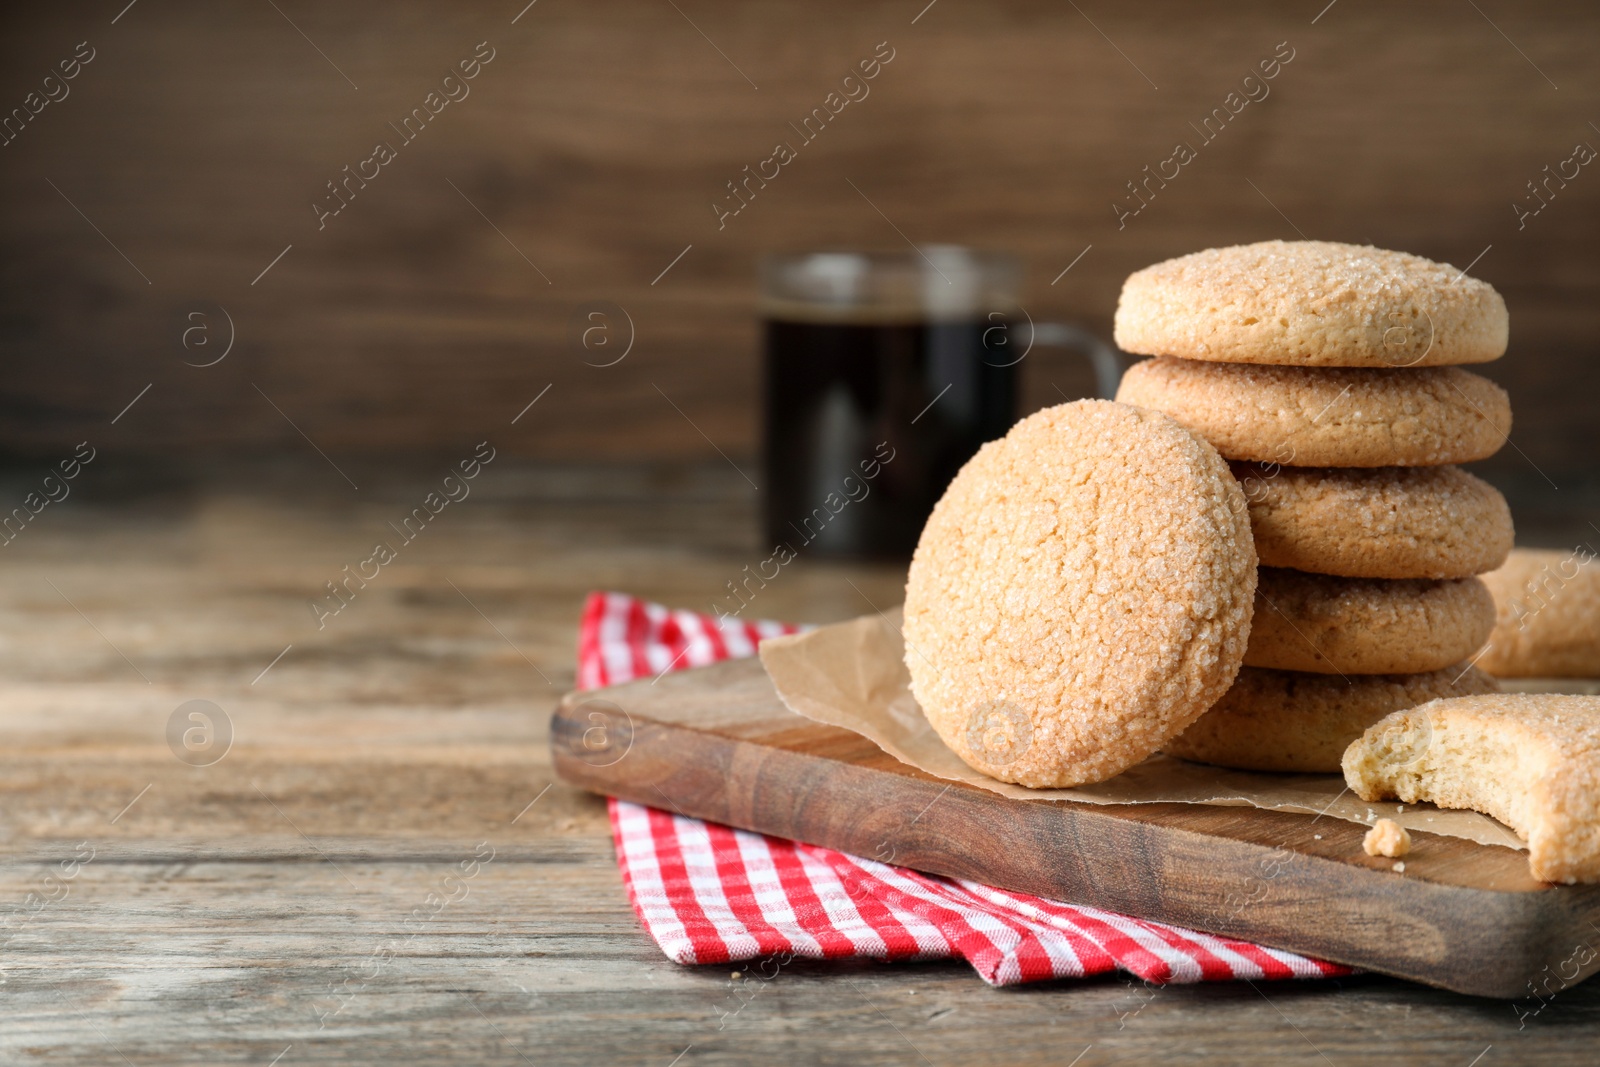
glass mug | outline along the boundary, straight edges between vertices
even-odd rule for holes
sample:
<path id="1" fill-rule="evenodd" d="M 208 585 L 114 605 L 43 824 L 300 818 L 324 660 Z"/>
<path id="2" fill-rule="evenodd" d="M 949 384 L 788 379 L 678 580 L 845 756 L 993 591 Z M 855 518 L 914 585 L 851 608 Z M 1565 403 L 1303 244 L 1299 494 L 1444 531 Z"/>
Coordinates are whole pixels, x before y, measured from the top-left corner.
<path id="1" fill-rule="evenodd" d="M 1113 396 L 1123 368 L 1115 350 L 1084 330 L 1061 324 L 1033 323 L 1018 302 L 1021 266 L 1009 255 L 936 245 L 900 253 L 842 251 L 770 256 L 762 265 L 760 306 L 765 345 L 763 517 L 766 543 L 800 553 L 846 558 L 908 558 L 931 511 L 954 475 L 982 444 L 1005 434 L 1016 419 L 1018 365 L 1036 343 L 1079 351 L 1094 367 L 1099 395 Z"/>

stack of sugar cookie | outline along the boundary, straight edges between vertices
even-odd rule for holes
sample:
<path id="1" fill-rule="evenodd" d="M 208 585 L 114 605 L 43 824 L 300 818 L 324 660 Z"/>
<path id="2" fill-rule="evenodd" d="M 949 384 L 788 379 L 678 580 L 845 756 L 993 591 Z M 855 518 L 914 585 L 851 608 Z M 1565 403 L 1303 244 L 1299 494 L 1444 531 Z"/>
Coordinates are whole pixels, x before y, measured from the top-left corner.
<path id="1" fill-rule="evenodd" d="M 1197 253 L 1148 267 L 1126 280 L 1116 315 L 1116 341 L 1127 352 L 1157 356 L 1128 370 L 1116 399 L 1166 413 L 1216 446 L 1242 484 L 1261 567 L 1245 665 L 1231 690 L 1164 751 L 1184 758 L 1247 769 L 1337 772 L 1345 747 L 1385 715 L 1436 698 L 1496 691 L 1494 681 L 1468 664 L 1495 626 L 1495 604 L 1477 575 L 1497 568 L 1512 546 L 1511 514 L 1500 492 L 1454 465 L 1493 455 L 1507 439 L 1511 418 L 1507 393 L 1488 380 L 1455 365 L 1493 361 L 1505 352 L 1508 324 L 1504 301 L 1492 287 L 1449 266 L 1395 251 L 1325 242 L 1267 242 Z"/>

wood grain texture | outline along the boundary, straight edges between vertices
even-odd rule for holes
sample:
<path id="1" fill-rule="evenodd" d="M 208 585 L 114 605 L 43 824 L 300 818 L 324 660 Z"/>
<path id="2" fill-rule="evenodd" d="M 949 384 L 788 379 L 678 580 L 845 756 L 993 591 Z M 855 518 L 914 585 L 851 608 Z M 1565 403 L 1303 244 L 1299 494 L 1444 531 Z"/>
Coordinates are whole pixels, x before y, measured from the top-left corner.
<path id="1" fill-rule="evenodd" d="M 1472 994 L 1517 999 L 1546 967 L 1589 939 L 1600 912 L 1600 887 L 1552 887 L 1531 879 L 1523 853 L 1420 832 L 1402 875 L 1361 849 L 1364 828 L 1351 822 L 1254 809 L 1192 805 L 1102 805 L 1017 801 L 965 783 L 943 781 L 900 763 L 857 734 L 811 722 L 783 707 L 758 661 L 715 666 L 563 698 L 551 726 L 556 772 L 571 783 L 686 814 L 943 874 L 1243 938 Z M 1600 969 L 1600 951 L 1570 968 L 1574 982 Z M 608 724 L 601 746 L 592 730 L 594 713 Z"/>
<path id="2" fill-rule="evenodd" d="M 1484 371 L 1509 387 L 1518 413 L 1515 442 L 1491 467 L 1499 484 L 1542 498 L 1583 478 L 1598 441 L 1584 399 L 1600 387 L 1594 340 L 1600 333 L 1600 183 L 1586 169 L 1520 229 L 1511 202 L 1587 138 L 1600 82 L 1590 51 L 1600 11 L 1569 0 L 1511 6 L 1339 4 L 1311 24 L 1322 4 L 1207 7 L 1162 0 L 1130 8 L 1014 0 L 982 5 L 903 3 L 662 2 L 542 0 L 512 25 L 519 3 L 214 7 L 187 0 L 134 7 L 116 22 L 72 8 L 37 4 L 7 14 L 0 93 L 9 108 L 86 37 L 98 56 L 4 153 L 0 202 L 6 274 L 0 301 L 8 373 L 0 394 L 0 447 L 47 451 L 97 433 L 148 382 L 155 387 L 118 426 L 130 450 L 304 447 L 256 386 L 334 457 L 458 446 L 553 384 L 548 406 L 506 446 L 536 456 L 696 457 L 753 455 L 759 438 L 753 264 L 773 248 L 950 240 L 1017 250 L 1030 268 L 1026 304 L 1036 317 L 1076 319 L 1106 337 L 1121 278 L 1145 264 L 1210 245 L 1288 236 L 1368 241 L 1466 265 L 1504 291 L 1512 311 L 1512 354 Z M 437 84 L 444 70 L 486 39 L 498 53 L 473 86 L 321 231 L 310 204 Z M 710 207 L 745 165 L 758 163 L 881 40 L 897 50 L 872 87 L 723 229 Z M 1283 40 L 1296 52 L 1270 90 L 1122 229 L 1111 205 Z M 638 342 L 625 362 L 602 370 L 573 340 L 572 315 L 598 299 L 626 308 Z M 225 306 L 238 326 L 234 354 L 211 369 L 180 344 L 189 311 Z M 1028 409 L 1086 391 L 1091 379 L 1068 358 L 1040 351 L 1024 364 Z M 256 285 L 251 281 L 290 243 L 294 248 Z"/>
<path id="3" fill-rule="evenodd" d="M 1523 1063 L 1588 1065 L 1600 1016 L 1600 984 L 1587 982 L 1538 1001 L 1492 1002 L 1371 975 L 1330 982 L 1149 988 L 1125 975 L 991 991 L 963 964 L 790 964 L 754 997 L 723 969 L 671 965 L 640 930 L 620 885 L 601 801 L 554 780 L 547 728 L 550 706 L 570 684 L 577 610 L 588 588 L 621 588 L 680 607 L 699 608 L 758 550 L 747 486 L 727 467 L 603 469 L 490 466 L 474 493 L 322 632 L 315 629 L 303 601 L 435 481 L 431 466 L 372 468 L 358 495 L 315 458 L 309 468 L 227 464 L 135 480 L 125 469 L 89 467 L 72 496 L 0 552 L 0 915 L 11 916 L 84 841 L 95 856 L 0 952 L 0 1060 L 9 1063 L 276 1064 L 619 1063 L 680 1066 L 761 1063 L 1003 1065 L 1169 1062 L 1260 1065 L 1373 1062 L 1436 1065 Z M 845 567 L 799 559 L 752 609 L 766 616 L 823 622 L 859 614 L 862 594 L 887 604 L 904 577 L 889 567 Z M 180 765 L 162 737 L 172 711 L 196 697 L 219 703 L 237 727 L 232 751 L 210 768 Z M 458 898 L 428 921 L 405 923 L 486 840 L 496 851 Z M 374 952 L 393 942 L 392 956 L 374 970 Z M 720 1031 L 719 1015 L 750 1000 Z M 0 471 L 0 493 L 22 483 Z M 287 643 L 295 647 L 251 685 Z"/>

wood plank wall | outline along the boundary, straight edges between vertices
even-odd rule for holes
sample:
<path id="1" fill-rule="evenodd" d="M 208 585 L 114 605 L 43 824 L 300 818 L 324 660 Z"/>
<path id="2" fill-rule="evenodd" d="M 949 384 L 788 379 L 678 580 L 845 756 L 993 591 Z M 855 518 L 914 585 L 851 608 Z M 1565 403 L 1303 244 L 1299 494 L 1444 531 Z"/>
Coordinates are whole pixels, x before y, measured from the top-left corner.
<path id="1" fill-rule="evenodd" d="M 492 435 L 515 453 L 549 457 L 686 457 L 752 454 L 759 440 L 753 266 L 763 251 L 819 245 L 954 241 L 1016 250 L 1030 269 L 1026 302 L 1035 317 L 1069 317 L 1107 336 L 1121 277 L 1146 263 L 1206 246 L 1301 234 L 1402 248 L 1465 266 L 1502 289 L 1513 312 L 1511 355 L 1486 371 L 1512 389 L 1521 459 L 1506 451 L 1507 478 L 1579 479 L 1596 456 L 1600 314 L 1600 171 L 1586 167 L 1521 226 L 1512 204 L 1582 141 L 1600 147 L 1600 7 L 1572 2 L 1384 4 L 1367 0 L 1243 4 L 923 1 L 546 0 L 451 3 L 164 2 L 113 1 L 8 10 L 0 55 L 0 110 L 60 93 L 1 146 L 0 451 L 51 454 L 85 437 L 133 454 L 305 448 L 296 427 L 335 457 L 454 448 Z M 893 59 L 737 216 L 717 220 L 726 182 L 767 157 L 861 60 L 892 51 Z M 573 317 L 599 300 L 625 308 L 635 336 L 628 358 L 608 368 L 574 341 Z M 1293 51 L 1263 100 L 1249 104 L 1211 144 L 1191 129 L 1264 59 Z M 1180 140 L 1199 145 L 1198 158 L 1121 226 L 1112 205 Z M 390 127 L 419 107 L 474 50 L 492 57 L 410 143 Z M 1026 367 L 1029 406 L 1090 387 L 1072 361 L 1036 353 Z M 314 204 L 382 140 L 396 153 L 321 229 Z M 86 42 L 94 57 L 67 83 L 44 78 Z M 550 393 L 513 428 L 509 420 L 549 383 Z"/>

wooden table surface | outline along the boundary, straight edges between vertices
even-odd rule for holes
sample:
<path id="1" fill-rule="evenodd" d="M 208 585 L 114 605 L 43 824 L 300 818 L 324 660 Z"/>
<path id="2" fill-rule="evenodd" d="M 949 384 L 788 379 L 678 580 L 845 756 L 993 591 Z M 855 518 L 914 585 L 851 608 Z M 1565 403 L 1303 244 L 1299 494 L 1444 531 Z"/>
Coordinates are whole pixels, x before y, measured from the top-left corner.
<path id="1" fill-rule="evenodd" d="M 0 555 L 0 916 L 0 1061 L 7 1063 L 473 1064 L 1023 1063 L 1432 1064 L 1595 1063 L 1600 983 L 1580 985 L 1545 1001 L 1485 1002 L 1374 976 L 1316 983 L 1245 983 L 1149 988 L 1125 975 L 993 991 L 964 964 L 789 964 L 769 983 L 732 979 L 730 967 L 684 968 L 666 961 L 633 919 L 615 866 L 602 800 L 553 782 L 546 743 L 549 709 L 572 681 L 576 614 L 587 590 L 612 587 L 702 611 L 757 552 L 750 490 L 729 469 L 534 469 L 497 462 L 320 631 L 306 602 L 370 549 L 442 477 L 445 465 L 369 463 L 354 492 L 325 466 L 219 465 L 157 476 L 106 462 L 78 481 L 75 498 L 46 508 Z M 896 568 L 800 561 L 762 591 L 751 613 L 809 621 L 841 620 L 897 599 Z M 194 709 L 207 710 L 215 733 L 168 745 L 169 727 L 205 730 Z M 0 476 L 0 491 L 22 499 L 32 475 L 25 469 Z"/>

